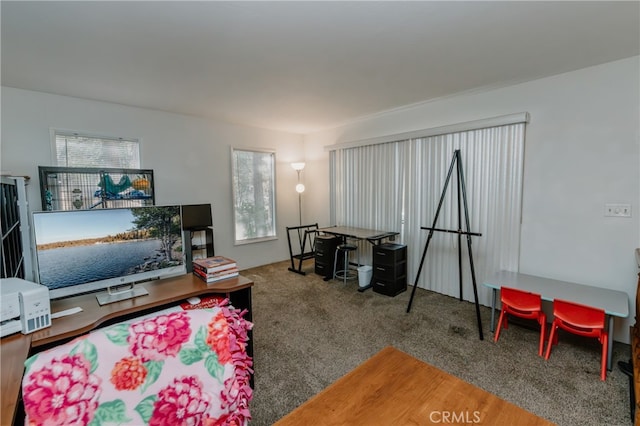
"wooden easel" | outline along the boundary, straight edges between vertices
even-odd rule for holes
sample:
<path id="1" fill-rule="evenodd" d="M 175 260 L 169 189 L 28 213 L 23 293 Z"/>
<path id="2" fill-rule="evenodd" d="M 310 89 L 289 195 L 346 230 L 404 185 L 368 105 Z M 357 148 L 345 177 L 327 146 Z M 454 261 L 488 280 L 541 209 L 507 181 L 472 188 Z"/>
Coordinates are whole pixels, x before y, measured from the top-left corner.
<path id="1" fill-rule="evenodd" d="M 433 222 L 432 227 L 421 227 L 421 229 L 429 230 L 429 232 L 407 309 L 407 313 L 409 313 L 424 263 L 428 247 L 435 231 L 442 232 L 454 233 L 458 235 L 458 258 L 460 301 L 463 301 L 462 258 L 462 251 L 461 246 L 462 240 L 462 235 L 466 235 L 474 294 L 477 320 L 479 335 L 479 339 L 483 341 L 483 334 L 474 266 L 471 245 L 471 236 L 480 236 L 483 234 L 470 232 L 469 218 L 464 177 L 461 161 L 460 150 L 455 150 L 445 182 Z M 457 165 L 457 169 L 458 226 L 458 230 L 448 230 L 435 227 L 437 222 L 451 176 L 455 165 Z M 462 230 L 461 202 L 461 198 L 464 209 L 466 230 Z"/>

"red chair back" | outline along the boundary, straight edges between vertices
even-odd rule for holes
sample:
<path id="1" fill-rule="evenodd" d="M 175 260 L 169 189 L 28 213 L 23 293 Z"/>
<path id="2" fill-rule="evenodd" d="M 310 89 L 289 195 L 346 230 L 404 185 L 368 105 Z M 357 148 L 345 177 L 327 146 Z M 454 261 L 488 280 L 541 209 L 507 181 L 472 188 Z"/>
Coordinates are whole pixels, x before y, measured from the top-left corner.
<path id="1" fill-rule="evenodd" d="M 554 316 L 562 321 L 566 325 L 570 326 L 579 334 L 587 336 L 598 337 L 605 326 L 605 311 L 601 309 L 572 302 L 556 299 L 553 304 Z"/>
<path id="2" fill-rule="evenodd" d="M 508 327 L 507 318 L 508 314 L 527 319 L 533 319 L 537 321 L 540 326 L 539 355 L 542 356 L 545 337 L 546 323 L 546 318 L 545 314 L 542 310 L 542 302 L 541 295 L 513 288 L 503 286 L 501 289 L 501 298 L 502 306 L 501 313 L 496 331 L 494 337 L 494 341 L 497 342 L 499 338 L 501 329 Z"/>
<path id="3" fill-rule="evenodd" d="M 541 308 L 541 295 L 513 288 L 505 287 L 501 287 L 501 299 L 502 303 L 507 305 L 520 311 L 539 311 Z"/>
<path id="4" fill-rule="evenodd" d="M 545 359 L 548 360 L 553 345 L 557 344 L 558 338 L 557 329 L 560 328 L 577 335 L 588 337 L 594 337 L 598 339 L 602 346 L 601 365 L 601 380 L 606 380 L 608 333 L 605 329 L 606 319 L 606 312 L 602 309 L 563 300 L 555 299 L 553 302 L 554 319 L 551 328 L 548 347 L 546 352 Z"/>

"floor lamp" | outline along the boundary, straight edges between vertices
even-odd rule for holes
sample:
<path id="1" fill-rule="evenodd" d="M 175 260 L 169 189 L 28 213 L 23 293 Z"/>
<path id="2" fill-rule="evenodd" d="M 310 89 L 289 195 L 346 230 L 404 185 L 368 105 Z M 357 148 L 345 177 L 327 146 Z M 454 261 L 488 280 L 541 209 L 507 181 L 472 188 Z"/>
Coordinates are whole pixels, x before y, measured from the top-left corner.
<path id="1" fill-rule="evenodd" d="M 301 198 L 302 194 L 305 190 L 305 186 L 300 182 L 300 174 L 302 170 L 306 167 L 304 162 L 296 162 L 291 164 L 292 168 L 297 172 L 297 180 L 298 182 L 295 189 L 298 194 L 299 202 L 299 223 L 302 227 L 302 221 Z"/>

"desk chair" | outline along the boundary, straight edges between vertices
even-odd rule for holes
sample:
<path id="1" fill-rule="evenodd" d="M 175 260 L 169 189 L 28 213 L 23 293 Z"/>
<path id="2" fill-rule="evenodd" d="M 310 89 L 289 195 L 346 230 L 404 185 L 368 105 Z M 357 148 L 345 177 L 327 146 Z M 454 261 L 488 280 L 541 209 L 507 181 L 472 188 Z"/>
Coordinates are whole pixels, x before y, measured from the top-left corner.
<path id="1" fill-rule="evenodd" d="M 335 253 L 334 263 L 333 278 L 338 279 L 342 279 L 345 285 L 347 280 L 357 278 L 358 276 L 357 270 L 352 269 L 349 267 L 350 263 L 349 257 L 351 252 L 358 252 L 358 245 L 345 243 L 338 246 Z M 338 259 L 343 255 L 343 262 L 342 269 L 337 269 L 338 263 Z M 360 266 L 359 252 L 358 254 L 358 266 Z"/>
<path id="2" fill-rule="evenodd" d="M 545 336 L 546 324 L 546 316 L 542 309 L 541 295 L 513 288 L 503 286 L 500 291 L 502 307 L 494 339 L 494 343 L 498 341 L 501 329 L 503 324 L 505 329 L 508 328 L 507 315 L 509 314 L 526 319 L 535 319 L 541 327 L 539 343 L 539 348 L 538 355 L 542 357 Z"/>
<path id="3" fill-rule="evenodd" d="M 545 359 L 549 359 L 552 346 L 558 343 L 557 329 L 560 328 L 574 334 L 587 337 L 592 337 L 597 338 L 602 345 L 601 374 L 601 380 L 606 381 L 607 359 L 608 334 L 605 330 L 605 311 L 601 309 L 566 301 L 555 299 L 553 302 L 553 313 L 555 317 L 551 326 L 551 331 L 547 348 Z"/>

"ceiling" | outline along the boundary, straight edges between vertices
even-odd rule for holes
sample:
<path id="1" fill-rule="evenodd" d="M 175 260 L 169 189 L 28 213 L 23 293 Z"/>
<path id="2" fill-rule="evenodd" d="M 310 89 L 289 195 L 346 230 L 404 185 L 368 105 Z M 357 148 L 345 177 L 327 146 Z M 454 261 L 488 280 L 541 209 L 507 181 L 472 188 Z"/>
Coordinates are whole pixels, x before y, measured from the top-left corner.
<path id="1" fill-rule="evenodd" d="M 505 86 L 561 73 L 640 54 L 640 1 L 536 2 L 433 1 L 339 2 L 200 1 L 80 2 L 12 2 L 3 0 L 0 5 L 1 23 L 1 85 L 218 119 L 239 124 L 303 134 L 332 127 L 369 115 L 456 94 Z"/>

